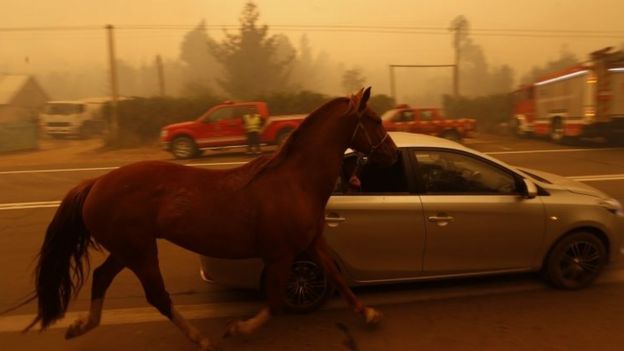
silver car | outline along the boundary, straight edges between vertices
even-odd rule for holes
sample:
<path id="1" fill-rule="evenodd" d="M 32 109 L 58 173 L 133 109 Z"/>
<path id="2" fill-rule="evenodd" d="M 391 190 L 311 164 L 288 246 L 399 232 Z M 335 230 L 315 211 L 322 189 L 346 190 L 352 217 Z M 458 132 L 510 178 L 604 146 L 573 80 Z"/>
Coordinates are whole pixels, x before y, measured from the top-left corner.
<path id="1" fill-rule="evenodd" d="M 326 209 L 326 224 L 325 235 L 332 249 L 335 262 L 352 286 L 408 282 L 420 280 L 517 272 L 541 271 L 546 279 L 556 287 L 568 289 L 579 289 L 591 284 L 607 262 L 623 257 L 624 215 L 620 203 L 597 189 L 550 173 L 510 166 L 491 157 L 451 141 L 426 135 L 403 133 L 390 133 L 400 151 L 400 160 L 391 168 L 374 168 L 365 165 L 359 173 L 361 187 L 352 189 L 346 184 L 357 157 L 350 153 L 345 154 L 344 169 Z M 308 257 L 300 257 L 293 266 L 288 288 L 288 308 L 293 311 L 306 311 L 318 308 L 333 291 L 319 266 Z M 227 260 L 201 257 L 201 275 L 204 280 L 234 287 L 262 288 L 263 266 L 260 260 Z"/>

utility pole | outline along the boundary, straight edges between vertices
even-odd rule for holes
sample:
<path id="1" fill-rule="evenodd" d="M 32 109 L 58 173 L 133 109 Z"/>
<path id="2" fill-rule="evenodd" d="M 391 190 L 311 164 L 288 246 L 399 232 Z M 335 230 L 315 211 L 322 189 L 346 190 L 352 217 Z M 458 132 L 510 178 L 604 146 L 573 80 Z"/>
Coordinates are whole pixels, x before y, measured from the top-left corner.
<path id="1" fill-rule="evenodd" d="M 395 101 L 396 102 L 395 80 L 394 73 L 394 65 L 389 65 L 390 83 L 390 95 Z"/>
<path id="2" fill-rule="evenodd" d="M 166 95 L 165 90 L 164 71 L 163 66 L 162 59 L 160 55 L 157 55 L 156 58 L 155 62 L 157 71 L 159 90 L 159 94 L 162 98 Z"/>
<path id="3" fill-rule="evenodd" d="M 113 25 L 108 25 L 104 26 L 107 32 L 110 76 L 111 110 L 111 118 L 109 128 L 109 141 L 113 141 L 117 138 L 119 126 L 118 119 L 118 86 L 117 71 L 115 51 Z"/>
<path id="4" fill-rule="evenodd" d="M 455 56 L 453 72 L 453 92 L 455 98 L 459 97 L 459 70 L 460 60 L 461 42 L 461 38 L 462 32 L 466 26 L 466 21 L 464 17 L 460 16 L 453 21 L 453 26 L 449 29 L 454 32 L 454 38 L 453 45 L 455 53 Z"/>

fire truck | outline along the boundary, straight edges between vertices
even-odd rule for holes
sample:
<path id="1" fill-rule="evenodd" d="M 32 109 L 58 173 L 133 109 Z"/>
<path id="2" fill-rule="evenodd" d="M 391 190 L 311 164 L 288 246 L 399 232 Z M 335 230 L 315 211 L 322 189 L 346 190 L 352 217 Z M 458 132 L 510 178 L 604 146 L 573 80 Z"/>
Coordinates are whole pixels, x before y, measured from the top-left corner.
<path id="1" fill-rule="evenodd" d="M 516 133 L 520 135 L 530 134 L 548 137 L 555 142 L 561 143 L 580 138 L 592 138 L 601 137 L 613 142 L 621 143 L 624 139 L 624 51 L 614 51 L 610 47 L 590 53 L 590 60 L 549 75 L 531 84 L 523 86 L 513 93 L 514 108 L 511 123 Z"/>

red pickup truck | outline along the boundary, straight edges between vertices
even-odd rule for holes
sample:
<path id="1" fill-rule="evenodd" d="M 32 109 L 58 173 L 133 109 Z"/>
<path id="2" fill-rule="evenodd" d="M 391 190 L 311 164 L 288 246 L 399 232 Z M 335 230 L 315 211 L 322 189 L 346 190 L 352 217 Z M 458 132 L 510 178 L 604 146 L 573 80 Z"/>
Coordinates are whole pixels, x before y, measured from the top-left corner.
<path id="1" fill-rule="evenodd" d="M 204 150 L 240 147 L 246 145 L 246 134 L 242 118 L 246 114 L 258 113 L 264 122 L 260 135 L 261 144 L 270 145 L 280 145 L 294 129 L 298 127 L 306 115 L 294 115 L 270 116 L 266 102 L 237 102 L 227 101 L 211 108 L 196 120 L 168 125 L 162 128 L 160 140 L 163 148 L 171 152 L 176 158 L 185 159 L 199 156 Z"/>
<path id="2" fill-rule="evenodd" d="M 476 125 L 476 120 L 468 118 L 456 119 L 448 119 L 443 116 L 439 108 L 415 108 L 404 105 L 400 105 L 395 108 L 387 111 L 381 116 L 385 130 L 392 131 L 400 131 L 433 135 L 449 139 L 460 142 L 463 138 L 468 137 L 475 131 Z"/>

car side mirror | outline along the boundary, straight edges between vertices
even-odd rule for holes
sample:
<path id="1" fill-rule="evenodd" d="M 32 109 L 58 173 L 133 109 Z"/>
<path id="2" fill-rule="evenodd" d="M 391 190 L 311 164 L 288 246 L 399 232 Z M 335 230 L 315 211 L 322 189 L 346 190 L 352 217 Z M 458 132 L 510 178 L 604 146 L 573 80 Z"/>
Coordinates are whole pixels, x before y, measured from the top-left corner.
<path id="1" fill-rule="evenodd" d="M 537 196 L 538 190 L 536 184 L 531 181 L 523 177 L 523 181 L 525 186 L 525 197 L 529 199 L 535 198 Z"/>

